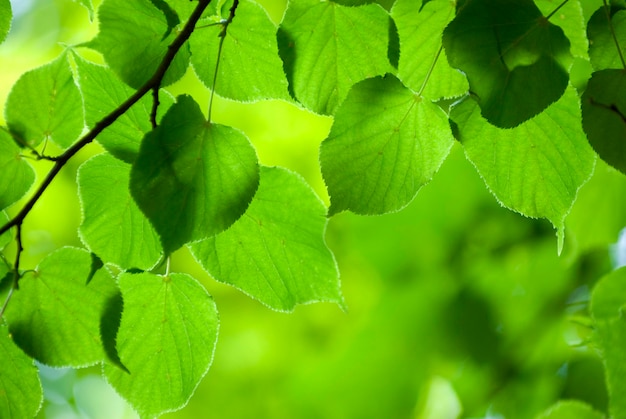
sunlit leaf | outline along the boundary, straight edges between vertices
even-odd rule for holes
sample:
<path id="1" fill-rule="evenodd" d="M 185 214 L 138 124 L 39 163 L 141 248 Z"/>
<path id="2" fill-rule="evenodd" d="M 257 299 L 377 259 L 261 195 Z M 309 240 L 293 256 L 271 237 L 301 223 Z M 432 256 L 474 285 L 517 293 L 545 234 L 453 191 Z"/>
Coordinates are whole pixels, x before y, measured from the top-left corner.
<path id="1" fill-rule="evenodd" d="M 582 115 L 583 127 L 592 146 L 602 159 L 622 172 L 626 174 L 626 70 L 608 69 L 594 72 L 581 99 L 582 103 Z"/>
<path id="2" fill-rule="evenodd" d="M 163 1 L 137 0 L 105 0 L 98 9 L 98 18 L 100 31 L 95 39 L 89 42 L 88 46 L 97 50 L 102 53 L 107 63 L 118 75 L 122 80 L 133 88 L 137 88 L 144 84 L 155 72 L 167 51 L 168 47 L 176 37 L 177 32 L 171 25 L 175 23 L 176 13 Z M 183 76 L 188 66 L 190 54 L 188 45 L 184 45 L 179 51 L 165 75 L 162 84 L 164 86 L 171 84 Z"/>
<path id="3" fill-rule="evenodd" d="M 34 364 L 33 359 L 25 355 L 15 344 L 4 322 L 0 326 L 0 359 L 2 359 L 2 372 L 0 376 L 0 416 L 4 418 L 18 419 L 35 417 L 40 408 L 43 398 L 43 393 L 37 369 Z"/>
<path id="4" fill-rule="evenodd" d="M 162 253 L 158 235 L 132 198 L 128 187 L 129 183 L 131 166 L 120 161 L 107 154 L 103 154 L 95 157 L 84 163 L 80 168 L 78 176 L 79 193 L 83 210 L 83 220 L 79 229 L 82 238 L 89 248 L 106 262 L 113 263 L 125 269 L 132 268 L 148 269 L 155 265 Z"/>
<path id="5" fill-rule="evenodd" d="M 560 401 L 538 416 L 537 419 L 570 419 L 574 418 L 579 419 L 604 419 L 605 417 L 602 413 L 595 411 L 592 407 L 585 403 L 574 400 L 568 400 L 564 401 Z"/>
<path id="6" fill-rule="evenodd" d="M 273 98 L 289 99 L 287 82 L 278 53 L 276 34 L 276 28 L 263 8 L 250 0 L 242 0 L 237 9 L 236 17 L 228 27 L 222 50 L 215 89 L 218 94 L 235 100 L 248 101 Z M 222 30 L 221 24 L 197 30 L 191 39 L 192 63 L 196 72 L 205 85 L 212 88 L 218 55 L 219 35 Z"/>
<path id="7" fill-rule="evenodd" d="M 563 0 L 534 0 L 534 2 L 544 16 L 552 15 L 549 19 L 551 23 L 560 27 L 570 42 L 570 51 L 573 56 L 588 59 L 589 57 L 588 51 L 589 45 L 586 32 L 586 24 L 581 3 L 582 0 L 569 0 L 564 3 Z"/>
<path id="8" fill-rule="evenodd" d="M 0 250 L 4 249 L 13 239 L 11 230 L 10 230 L 0 235 Z M 9 221 L 9 217 L 5 211 L 0 211 L 0 226 L 2 226 Z M 2 277 L 2 275 L 0 275 L 0 280 Z"/>
<path id="9" fill-rule="evenodd" d="M 351 86 L 361 80 L 383 74 L 393 70 L 387 59 L 387 49 L 389 42 L 389 32 L 388 15 L 379 5 L 373 4 L 356 7 L 342 6 L 330 1 L 308 0 L 290 2 L 279 31 L 279 46 L 290 86 L 290 90 L 297 100 L 310 109 L 320 114 L 333 114 L 348 92 Z"/>
<path id="10" fill-rule="evenodd" d="M 385 77 L 366 80 L 354 86 L 345 101 L 338 110 L 329 137 L 321 144 L 320 157 L 322 171 L 331 199 L 330 214 L 348 210 L 360 214 L 378 214 L 399 210 L 408 204 L 423 185 L 429 182 L 444 160 L 453 144 L 453 139 L 446 115 L 439 107 L 404 87 L 395 77 L 389 75 Z"/>
<path id="11" fill-rule="evenodd" d="M 19 283 L 19 290 L 15 291 L 5 314 L 13 339 L 27 354 L 44 364 L 60 367 L 71 366 L 77 367 L 89 365 L 102 361 L 105 356 L 101 339 L 100 325 L 107 301 L 116 293 L 116 287 L 113 279 L 105 269 L 96 269 L 98 265 L 86 250 L 66 247 L 49 254 L 34 271 L 25 273 Z"/>
<path id="12" fill-rule="evenodd" d="M 93 20 L 94 14 L 94 9 L 93 5 L 92 0 L 73 0 L 76 2 L 80 4 L 86 8 L 89 14 L 90 21 L 91 20 Z"/>
<path id="13" fill-rule="evenodd" d="M 488 187 L 502 205 L 530 217 L 548 218 L 558 231 L 560 252 L 563 242 L 564 220 L 574 201 L 578 190 L 589 178 L 594 166 L 595 156 L 582 131 L 578 98 L 573 88 L 569 88 L 561 99 L 539 115 L 513 129 L 501 129 L 489 124 L 480 114 L 480 110 L 474 101 L 469 99 L 454 107 L 451 115 L 458 128 L 458 137 L 464 147 L 466 155 L 475 166 Z"/>
<path id="14" fill-rule="evenodd" d="M 611 68 L 618 68 L 622 69 L 624 66 L 621 60 L 608 22 L 607 11 L 603 6 L 593 14 L 588 23 L 587 30 L 587 34 L 589 41 L 589 55 L 592 65 L 595 70 L 599 70 Z M 610 7 L 611 24 L 623 53 L 626 53 L 626 10 L 616 6 Z"/>
<path id="15" fill-rule="evenodd" d="M 171 107 L 156 130 L 147 135 L 142 143 L 139 155 L 131 171 L 131 192 L 141 210 L 148 217 L 160 236 L 164 251 L 168 254 L 188 242 L 206 238 L 226 229 L 244 213 L 258 186 L 259 170 L 255 150 L 244 135 L 232 128 L 207 122 L 195 101 L 190 96 L 180 96 L 177 103 Z"/>
<path id="16" fill-rule="evenodd" d="M 5 209 L 26 194 L 33 183 L 35 179 L 35 172 L 31 165 L 21 157 L 22 150 L 16 144 L 11 136 L 4 129 L 0 128 L 0 174 L 0 210 Z"/>
<path id="17" fill-rule="evenodd" d="M 4 41 L 11 27 L 12 13 L 10 0 L 0 0 L 0 44 Z"/>
<path id="18" fill-rule="evenodd" d="M 185 274 L 176 274 L 166 277 L 146 273 L 133 275 L 125 273 L 118 280 L 124 302 L 124 309 L 117 338 L 117 347 L 120 358 L 128 372 L 114 365 L 105 364 L 104 372 L 109 382 L 143 417 L 152 417 L 168 411 L 176 410 L 184 406 L 207 371 L 211 363 L 217 337 L 218 317 L 215 304 L 204 288 L 193 278 Z"/>
<path id="19" fill-rule="evenodd" d="M 133 94 L 134 90 L 123 83 L 108 67 L 97 65 L 75 55 L 78 80 L 82 92 L 87 126 L 91 128 L 98 122 L 116 108 Z M 137 155 L 141 141 L 144 135 L 153 129 L 150 120 L 153 101 L 152 95 L 146 95 L 111 125 L 98 135 L 97 140 L 106 150 L 116 157 L 130 163 L 134 161 Z M 157 122 L 173 102 L 173 98 L 162 89 L 159 96 L 160 104 L 157 115 Z"/>
<path id="20" fill-rule="evenodd" d="M 31 147 L 36 147 L 45 139 L 49 139 L 64 148 L 69 147 L 78 137 L 84 127 L 84 122 L 80 92 L 74 82 L 66 54 L 62 54 L 55 60 L 48 64 L 25 73 L 20 78 L 15 84 L 8 96 L 5 111 L 5 116 L 9 128 L 20 142 Z"/>
<path id="21" fill-rule="evenodd" d="M 532 0 L 519 0 L 512 8 L 509 0 L 466 0 L 459 9 L 457 15 L 444 31 L 443 42 L 450 64 L 467 75 L 471 91 L 476 95 L 482 114 L 490 123 L 505 128 L 514 127 L 538 114 L 562 96 L 568 84 L 568 70 L 571 59 L 569 41 L 561 29 L 546 20 Z"/>
<path id="22" fill-rule="evenodd" d="M 280 168 L 262 168 L 260 186 L 246 213 L 228 230 L 215 236 L 190 245 L 195 257 L 217 280 L 233 285 L 273 309 L 290 311 L 298 304 L 320 301 L 343 303 L 339 285 L 338 272 L 334 258 L 324 241 L 326 225 L 326 208 L 306 183 L 299 176 Z"/>
<path id="23" fill-rule="evenodd" d="M 445 27 L 455 15 L 455 4 L 447 0 L 439 0 L 429 1 L 422 6 L 416 0 L 397 0 L 394 5 L 391 13 L 397 26 L 400 40 L 400 56 L 398 72 L 398 76 L 406 86 L 417 92 L 421 90 L 424 97 L 432 99 L 447 98 L 464 94 L 468 89 L 467 79 L 459 71 L 450 67 L 442 47 L 441 33 Z"/>

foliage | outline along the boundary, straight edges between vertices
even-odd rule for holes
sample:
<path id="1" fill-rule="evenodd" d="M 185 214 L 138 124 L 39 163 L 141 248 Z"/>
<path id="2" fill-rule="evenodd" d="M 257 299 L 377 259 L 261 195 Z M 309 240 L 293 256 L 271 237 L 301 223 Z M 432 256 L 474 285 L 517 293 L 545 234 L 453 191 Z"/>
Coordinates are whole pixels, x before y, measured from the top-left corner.
<path id="1" fill-rule="evenodd" d="M 79 1 L 100 24 L 96 37 L 73 45 L 49 63 L 24 73 L 11 89 L 4 111 L 6 126 L 0 127 L 0 246 L 2 375 L 0 379 L 0 417 L 32 416 L 41 408 L 42 392 L 34 363 L 55 367 L 101 365 L 107 381 L 141 416 L 152 417 L 185 407 L 213 360 L 219 326 L 216 304 L 196 278 L 170 269 L 171 254 L 186 246 L 207 273 L 277 311 L 293 311 L 296 305 L 322 301 L 350 307 L 340 288 L 338 264 L 326 241 L 327 219 L 341 219 L 346 211 L 366 215 L 393 213 L 406 208 L 460 147 L 499 204 L 528 217 L 546 219 L 556 228 L 556 251 L 560 254 L 570 234 L 575 247 L 568 257 L 584 259 L 584 251 L 611 243 L 625 223 L 624 208 L 626 161 L 626 65 L 622 49 L 626 42 L 626 5 L 616 0 L 584 15 L 581 0 L 552 1 L 462 0 L 331 1 L 292 0 L 278 26 L 253 0 L 103 0 L 95 12 L 92 1 Z M 563 300 L 570 278 L 543 253 L 529 246 L 525 270 L 556 273 L 548 284 L 530 281 L 534 294 L 515 300 L 513 282 L 498 283 L 499 275 L 528 280 L 504 261 L 484 270 L 485 255 L 457 252 L 469 260 L 455 261 L 449 274 L 481 278 L 452 292 L 443 287 L 413 289 L 384 301 L 390 307 L 409 307 L 417 294 L 452 303 L 436 317 L 457 343 L 443 352 L 461 350 L 475 367 L 497 359 L 484 395 L 461 380 L 454 384 L 467 412 L 482 411 L 470 401 L 481 400 L 514 411 L 497 389 L 510 376 L 532 375 L 532 353 L 541 350 L 508 338 L 529 334 L 544 302 Z M 299 174 L 285 168 L 261 165 L 255 146 L 241 130 L 213 121 L 214 93 L 237 102 L 281 100 L 333 119 L 330 131 L 319 147 L 319 167 L 331 200 L 328 208 Z M 23 266 L 25 221 L 58 174 L 96 141 L 104 151 L 81 164 L 76 181 L 83 215 L 78 230 L 83 247 L 66 246 L 46 255 L 37 266 Z M 603 362 L 611 417 L 626 417 L 623 307 L 626 302 L 623 269 L 606 274 L 592 291 L 591 314 L 578 320 L 594 328 L 587 344 L 597 349 Z M 558 401 L 558 396 L 526 405 L 522 417 L 603 417 L 581 401 Z M 211 93 L 206 112 L 193 94 L 171 95 L 165 88 L 181 79 L 191 68 Z M 8 36 L 12 14 L 8 0 L 0 0 L 0 42 Z M 391 342 L 371 342 L 365 333 L 358 344 L 391 352 Z M 455 253 L 422 248 L 442 265 Z M 471 208 L 460 189 L 451 212 Z M 36 166 L 53 164 L 34 188 Z M 359 386 L 346 375 L 335 383 L 338 388 Z M 526 237 L 513 231 L 502 242 L 508 245 Z M 372 397 L 361 404 L 372 415 L 378 409 Z M 412 379 L 400 368 L 396 374 L 407 389 Z M 587 219 L 595 212 L 607 215 L 597 226 Z M 525 314 L 510 315 L 513 301 Z M 412 308 L 426 322 L 431 314 Z M 499 336 L 496 325 L 514 333 Z M 359 360 L 344 359 L 340 370 Z M 597 411 L 607 407 L 586 399 Z M 96 55 L 105 65 L 87 59 Z M 437 248 L 437 234 L 428 245 Z M 399 328 L 397 336 L 411 333 Z"/>

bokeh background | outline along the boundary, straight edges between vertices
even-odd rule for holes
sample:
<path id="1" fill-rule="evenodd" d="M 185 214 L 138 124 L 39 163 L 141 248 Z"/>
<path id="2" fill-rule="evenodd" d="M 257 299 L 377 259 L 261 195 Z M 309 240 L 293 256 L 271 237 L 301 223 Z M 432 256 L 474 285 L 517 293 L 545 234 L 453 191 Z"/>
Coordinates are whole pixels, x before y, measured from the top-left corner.
<path id="1" fill-rule="evenodd" d="M 163 416 L 167 418 L 504 418 L 531 418 L 562 398 L 583 400 L 602 412 L 607 410 L 607 396 L 601 362 L 592 343 L 587 309 L 590 291 L 596 281 L 617 264 L 617 252 L 607 244 L 616 241 L 626 216 L 614 214 L 616 204 L 626 204 L 626 179 L 599 162 L 596 175 L 580 192 L 581 197 L 568 220 L 564 253 L 558 256 L 554 229 L 546 221 L 528 219 L 502 208 L 491 196 L 473 167 L 465 159 L 461 146 L 456 144 L 440 171 L 407 208 L 398 213 L 374 218 L 342 213 L 329 220 L 327 240 L 337 259 L 348 311 L 327 303 L 300 306 L 291 314 L 274 312 L 230 287 L 218 283 L 203 272 L 184 249 L 175 255 L 171 269 L 190 273 L 200 280 L 215 298 L 222 321 L 213 365 L 185 409 Z M 324 201 L 329 203 L 318 164 L 318 147 L 332 125 L 332 118 L 317 116 L 282 101 L 240 104 L 218 98 L 213 107 L 213 121 L 240 128 L 253 141 L 262 164 L 284 166 L 301 173 Z M 19 74 L 53 59 L 67 45 L 75 45 L 90 39 L 97 33 L 97 21 L 91 23 L 86 10 L 71 0 L 12 0 L 15 18 L 10 36 L 0 48 L 0 108 Z M 81 246 L 76 230 L 81 219 L 75 180 L 77 167 L 87 158 L 102 151 L 95 143 L 74 158 L 38 203 L 24 225 L 24 268 L 32 268 L 50 251 L 66 245 Z M 49 418 L 130 418 L 136 416 L 99 375 L 99 366 L 76 371 L 40 367 L 46 398 L 39 416 Z M 173 94 L 190 93 L 206 108 L 209 93 L 191 72 L 169 89 Z M 280 21 L 286 2 L 282 0 L 266 0 L 262 2 L 276 23 Z M 605 185 L 612 185 L 614 203 L 603 204 Z M 40 181 L 50 166 L 47 162 L 36 162 Z M 79 49 L 89 60 L 102 61 L 97 54 Z"/>

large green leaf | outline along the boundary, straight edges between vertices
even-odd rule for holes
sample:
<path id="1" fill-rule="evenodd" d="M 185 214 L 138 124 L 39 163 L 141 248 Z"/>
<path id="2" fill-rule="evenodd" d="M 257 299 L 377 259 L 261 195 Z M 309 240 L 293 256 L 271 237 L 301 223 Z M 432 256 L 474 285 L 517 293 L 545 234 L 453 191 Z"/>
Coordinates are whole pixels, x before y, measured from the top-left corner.
<path id="1" fill-rule="evenodd" d="M 626 345 L 626 319 L 623 314 L 626 303 L 626 268 L 621 268 L 603 277 L 594 288 L 591 300 L 591 311 L 593 319 L 596 341 L 599 346 L 605 367 L 606 380 L 610 396 L 610 409 L 611 417 L 617 418 L 626 417 L 626 400 L 623 396 L 626 392 L 626 354 L 623 349 Z"/>
<path id="2" fill-rule="evenodd" d="M 338 110 L 329 137 L 321 144 L 320 155 L 322 171 L 331 199 L 330 214 L 346 210 L 361 214 L 380 214 L 401 209 L 413 199 L 420 187 L 429 182 L 446 157 L 453 143 L 453 139 L 446 115 L 438 106 L 417 95 L 405 87 L 393 76 L 389 75 L 382 78 L 369 79 L 356 84 Z"/>
<path id="3" fill-rule="evenodd" d="M 4 41 L 11 27 L 12 13 L 10 0 L 0 0 L 0 44 Z"/>
<path id="4" fill-rule="evenodd" d="M 590 19 L 587 26 L 587 34 L 589 41 L 589 55 L 592 65 L 595 70 L 599 70 L 611 68 L 623 68 L 623 64 L 620 58 L 609 24 L 607 17 L 607 10 L 603 7 L 595 12 Z M 615 6 L 610 8 L 611 23 L 617 39 L 622 49 L 622 53 L 626 53 L 626 11 L 619 7 Z"/>
<path id="5" fill-rule="evenodd" d="M 466 100 L 453 108 L 451 116 L 458 129 L 458 136 L 464 147 L 466 155 L 475 166 L 488 187 L 502 205 L 530 217 L 547 218 L 558 229 L 559 251 L 562 247 L 564 235 L 564 220 L 574 201 L 578 190 L 590 177 L 594 166 L 595 156 L 582 131 L 578 98 L 574 89 L 570 87 L 562 98 L 539 115 L 513 129 L 500 129 L 490 124 L 481 117 L 479 108 L 473 100 Z"/>
<path id="6" fill-rule="evenodd" d="M 467 79 L 459 71 L 450 67 L 444 51 L 440 51 L 442 44 L 441 32 L 455 15 L 455 4 L 447 0 L 433 0 L 421 5 L 415 0 L 397 0 L 391 12 L 397 27 L 400 40 L 400 55 L 398 71 L 398 76 L 406 86 L 417 92 L 420 91 L 424 97 L 432 99 L 446 98 L 463 95 L 468 89 Z"/>
<path id="7" fill-rule="evenodd" d="M 176 37 L 177 31 L 172 26 L 177 23 L 177 14 L 163 1 L 139 0 L 105 0 L 98 9 L 100 33 L 86 45 L 102 53 L 107 63 L 119 76 L 122 80 L 133 88 L 137 88 L 144 84 L 155 72 L 167 51 L 168 47 Z M 180 49 L 164 77 L 162 82 L 163 86 L 169 85 L 182 77 L 188 67 L 190 55 L 189 48 L 186 44 Z"/>
<path id="8" fill-rule="evenodd" d="M 81 166 L 78 175 L 79 193 L 83 210 L 83 220 L 79 229 L 81 237 L 89 248 L 107 263 L 113 263 L 125 269 L 132 268 L 149 269 L 157 263 L 162 251 L 157 233 L 132 199 L 129 188 L 131 166 L 120 161 L 107 154 L 102 154 L 91 159 Z"/>
<path id="9" fill-rule="evenodd" d="M 75 54 L 78 81 L 82 92 L 87 126 L 91 128 L 133 94 L 134 90 L 126 85 L 107 67 L 98 65 L 85 60 Z M 111 125 L 98 135 L 97 140 L 106 150 L 116 157 L 130 163 L 134 161 L 138 152 L 141 141 L 145 134 L 152 130 L 150 119 L 153 101 L 152 95 L 146 95 Z M 161 90 L 159 97 L 160 104 L 157 115 L 159 119 L 174 101 L 167 92 Z"/>
<path id="10" fill-rule="evenodd" d="M 588 51 L 589 43 L 587 39 L 586 24 L 581 3 L 582 0 L 569 0 L 565 3 L 561 0 L 533 0 L 544 16 L 547 16 L 556 11 L 550 18 L 550 22 L 555 25 L 560 27 L 570 42 L 570 51 L 573 56 L 588 59 L 589 57 Z"/>
<path id="11" fill-rule="evenodd" d="M 592 146 L 602 159 L 622 172 L 626 174 L 626 70 L 608 69 L 594 72 L 581 99 L 582 103 L 582 115 L 583 127 Z"/>
<path id="12" fill-rule="evenodd" d="M 226 231 L 208 239 L 192 244 L 191 249 L 196 258 L 208 272 L 218 280 L 233 285 L 273 309 L 290 311 L 298 304 L 320 301 L 343 303 L 335 259 L 325 243 L 324 237 L 326 226 L 326 208 L 306 183 L 299 176 L 284 169 L 263 167 L 261 171 L 261 179 L 259 188 L 245 215 Z"/>
<path id="13" fill-rule="evenodd" d="M 141 145 L 139 155 L 131 171 L 131 192 L 140 208 L 149 219 L 159 234 L 166 255 L 188 242 L 203 239 L 225 230 L 244 213 L 258 186 L 259 170 L 255 150 L 244 135 L 232 128 L 206 122 L 197 103 L 190 96 L 180 96 L 177 103 L 170 108 L 158 128 L 146 136 Z"/>
<path id="14" fill-rule="evenodd" d="M 0 210 L 5 209 L 26 194 L 33 183 L 35 179 L 35 172 L 31 165 L 21 157 L 21 149 L 16 145 L 11 136 L 4 129 L 0 128 L 0 174 Z"/>
<path id="15" fill-rule="evenodd" d="M 113 279 L 105 269 L 98 269 L 98 262 L 85 250 L 66 247 L 48 255 L 35 270 L 25 273 L 20 282 L 19 290 L 15 291 L 5 314 L 12 335 L 15 341 L 26 353 L 42 363 L 58 367 L 71 366 L 76 367 L 89 365 L 102 361 L 105 357 L 101 336 L 101 323 L 107 301 L 114 296 L 117 290 Z"/>
<path id="16" fill-rule="evenodd" d="M 450 64 L 467 75 L 471 91 L 476 95 L 483 116 L 494 125 L 505 128 L 514 127 L 538 114 L 562 96 L 568 84 L 568 69 L 571 62 L 570 44 L 562 29 L 546 21 L 532 0 L 519 0 L 512 8 L 510 0 L 467 0 L 459 7 L 457 15 L 444 31 L 443 42 Z"/>
<path id="17" fill-rule="evenodd" d="M 292 93 L 298 101 L 313 111 L 323 114 L 333 114 L 348 92 L 351 86 L 361 80 L 393 71 L 387 57 L 387 49 L 389 42 L 389 16 L 379 5 L 373 4 L 356 7 L 341 6 L 331 1 L 307 0 L 290 2 L 279 31 L 279 46 Z"/>
<path id="18" fill-rule="evenodd" d="M 16 345 L 13 341 L 4 322 L 0 326 L 0 357 L 3 365 L 0 377 L 0 416 L 9 419 L 18 419 L 35 417 L 40 408 L 43 398 L 43 393 L 37 369 L 34 364 L 32 359 L 25 355 Z"/>
<path id="19" fill-rule="evenodd" d="M 84 128 L 84 122 L 80 92 L 74 82 L 66 54 L 64 53 L 55 60 L 48 64 L 30 71 L 22 75 L 14 85 L 7 99 L 5 110 L 5 117 L 9 128 L 20 142 L 31 147 L 36 147 L 45 139 L 49 139 L 64 148 L 69 147 L 77 138 Z"/>
<path id="20" fill-rule="evenodd" d="M 228 27 L 222 50 L 215 89 L 218 94 L 235 100 L 246 101 L 275 98 L 289 99 L 287 82 L 278 53 L 276 34 L 276 28 L 263 8 L 250 0 L 242 0 L 238 6 L 236 16 Z M 198 30 L 191 39 L 192 63 L 196 72 L 205 85 L 212 88 L 218 56 L 219 35 L 222 30 L 221 24 Z"/>
<path id="21" fill-rule="evenodd" d="M 125 304 L 117 337 L 117 349 L 121 360 L 128 372 L 112 364 L 105 364 L 104 372 L 109 382 L 143 417 L 152 417 L 168 411 L 176 410 L 184 406 L 207 371 L 212 360 L 218 331 L 218 316 L 215 304 L 204 288 L 193 278 L 185 274 L 172 274 L 168 276 L 159 276 L 147 273 L 133 275 L 125 273 L 119 277 L 119 284 Z"/>
<path id="22" fill-rule="evenodd" d="M 567 400 L 563 401 L 559 401 L 536 418 L 539 419 L 574 419 L 572 418 L 581 419 L 604 419 L 605 417 L 602 413 L 595 411 L 592 407 L 585 403 L 574 400 Z"/>

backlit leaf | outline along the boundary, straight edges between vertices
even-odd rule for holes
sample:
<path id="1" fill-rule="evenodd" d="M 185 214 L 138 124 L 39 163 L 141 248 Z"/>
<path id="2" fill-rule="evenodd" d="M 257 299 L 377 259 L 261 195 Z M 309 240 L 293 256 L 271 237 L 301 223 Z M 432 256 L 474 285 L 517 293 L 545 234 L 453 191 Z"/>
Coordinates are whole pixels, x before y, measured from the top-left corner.
<path id="1" fill-rule="evenodd" d="M 95 39 L 89 42 L 88 46 L 97 50 L 102 53 L 107 63 L 125 83 L 134 88 L 138 88 L 151 78 L 160 64 L 170 45 L 178 33 L 171 25 L 176 17 L 175 13 L 164 1 L 136 0 L 105 0 L 98 9 L 98 16 L 100 31 Z M 182 77 L 187 69 L 190 55 L 188 45 L 184 45 L 179 51 L 165 75 L 161 86 L 169 85 Z"/>
<path id="2" fill-rule="evenodd" d="M 571 62 L 570 45 L 562 30 L 545 19 L 532 0 L 519 0 L 512 8 L 509 0 L 466 0 L 459 8 L 457 15 L 444 31 L 443 42 L 450 64 L 467 75 L 471 91 L 476 95 L 483 116 L 492 124 L 505 128 L 514 127 L 538 114 L 562 96 L 568 84 L 568 69 Z"/>
<path id="3" fill-rule="evenodd" d="M 239 3 L 236 16 L 228 27 L 220 59 L 215 91 L 222 96 L 236 100 L 249 101 L 272 98 L 289 99 L 287 82 L 278 53 L 275 26 L 263 8 L 250 0 L 243 0 Z M 209 87 L 213 86 L 219 42 L 219 34 L 222 30 L 221 24 L 197 30 L 191 39 L 192 63 L 196 72 L 205 85 Z"/>
<path id="4" fill-rule="evenodd" d="M 557 10 L 550 18 L 550 23 L 559 26 L 570 41 L 570 51 L 573 56 L 585 59 L 589 58 L 588 50 L 589 46 L 586 33 L 586 24 L 585 19 L 581 5 L 581 0 L 569 0 L 564 5 L 562 0 L 533 0 L 544 16 L 547 16 Z"/>
<path id="5" fill-rule="evenodd" d="M 76 2 L 80 4 L 86 8 L 89 14 L 90 21 L 91 20 L 93 20 L 94 12 L 94 8 L 92 2 L 92 0 L 73 0 Z"/>
<path id="6" fill-rule="evenodd" d="M 464 75 L 449 65 L 444 51 L 440 51 L 442 44 L 441 32 L 455 15 L 455 4 L 447 0 L 433 0 L 421 5 L 416 0 L 397 0 L 394 5 L 391 13 L 397 26 L 400 40 L 400 56 L 398 72 L 398 76 L 406 86 L 417 92 L 423 89 L 422 93 L 424 97 L 432 99 L 447 98 L 464 94 L 468 89 L 467 81 Z M 427 84 L 424 84 L 428 76 Z"/>
<path id="7" fill-rule="evenodd" d="M 466 100 L 452 109 L 451 117 L 458 127 L 458 136 L 464 147 L 467 158 L 473 163 L 488 187 L 502 205 L 530 217 L 549 219 L 558 231 L 559 251 L 562 247 L 564 235 L 564 220 L 574 201 L 578 190 L 589 178 L 593 170 L 595 159 L 594 154 L 586 139 L 580 123 L 580 112 L 577 95 L 573 88 L 569 88 L 561 99 L 539 115 L 513 129 L 500 129 L 490 124 L 481 117 L 479 108 L 473 100 Z"/>
<path id="8" fill-rule="evenodd" d="M 49 254 L 34 271 L 25 273 L 19 283 L 19 290 L 15 291 L 5 314 L 13 339 L 27 354 L 44 364 L 59 367 L 72 366 L 77 367 L 95 364 L 103 360 L 105 356 L 101 339 L 100 326 L 106 303 L 116 292 L 115 281 L 105 269 L 94 270 L 97 266 L 91 255 L 85 250 L 66 247 Z"/>
<path id="9" fill-rule="evenodd" d="M 453 144 L 453 139 L 445 113 L 436 105 L 405 88 L 395 77 L 389 75 L 385 77 L 366 80 L 354 86 L 345 101 L 338 110 L 329 137 L 321 144 L 320 157 L 322 171 L 331 199 L 331 215 L 346 210 L 361 214 L 379 214 L 399 210 L 408 204 L 423 185 L 429 182 L 444 160 Z"/>
<path id="10" fill-rule="evenodd" d="M 263 167 L 261 171 L 261 179 L 259 189 L 244 216 L 226 231 L 208 239 L 190 245 L 194 255 L 210 274 L 220 281 L 233 285 L 254 298 L 275 309 L 290 311 L 298 304 L 320 301 L 343 303 L 339 285 L 338 272 L 334 258 L 324 241 L 326 225 L 326 208 L 306 183 L 299 176 L 284 169 Z"/>
<path id="11" fill-rule="evenodd" d="M 0 210 L 5 209 L 26 194 L 33 183 L 35 179 L 35 172 L 31 165 L 21 157 L 22 150 L 16 145 L 12 137 L 4 129 L 0 128 L 0 174 Z"/>
<path id="12" fill-rule="evenodd" d="M 11 27 L 12 13 L 10 0 L 0 0 L 0 44 L 4 41 Z"/>
<path id="13" fill-rule="evenodd" d="M 129 183 L 131 166 L 120 161 L 107 154 L 102 154 L 91 159 L 83 164 L 80 168 L 78 176 L 79 193 L 83 210 L 83 220 L 79 229 L 80 235 L 90 250 L 107 262 L 113 263 L 125 269 L 131 268 L 148 269 L 156 264 L 162 254 L 158 235 L 132 198 L 128 187 Z"/>
<path id="14" fill-rule="evenodd" d="M 186 243 L 206 238 L 225 230 L 244 213 L 258 186 L 259 170 L 255 150 L 244 135 L 232 128 L 207 122 L 203 116 L 197 103 L 190 96 L 180 96 L 177 103 L 170 108 L 157 129 L 147 135 L 141 145 L 139 155 L 131 171 L 131 192 L 141 210 L 149 219 L 159 234 L 166 254 L 170 253 Z"/>
<path id="15" fill-rule="evenodd" d="M 5 117 L 9 128 L 20 142 L 31 147 L 36 147 L 45 139 L 49 139 L 64 148 L 68 147 L 78 138 L 84 127 L 84 122 L 80 92 L 74 82 L 66 54 L 62 54 L 57 59 L 46 65 L 27 72 L 20 77 L 13 87 L 7 99 L 5 110 Z"/>
<path id="16" fill-rule="evenodd" d="M 387 49 L 389 42 L 389 32 L 388 15 L 378 4 L 372 4 L 356 7 L 341 6 L 331 1 L 302 0 L 290 2 L 279 31 L 279 46 L 292 93 L 299 102 L 315 112 L 323 114 L 333 114 L 348 92 L 351 86 L 361 80 L 393 71 L 387 57 Z"/>
<path id="17" fill-rule="evenodd" d="M 626 70 L 608 69 L 594 72 L 581 99 L 582 103 L 582 119 L 584 129 L 593 148 L 603 160 L 622 172 L 626 174 Z"/>
<path id="18" fill-rule="evenodd" d="M 124 309 L 117 337 L 117 349 L 121 360 L 128 372 L 114 365 L 105 364 L 104 372 L 110 384 L 144 417 L 152 417 L 168 411 L 176 410 L 184 406 L 207 371 L 212 361 L 218 330 L 218 316 L 215 304 L 204 288 L 193 278 L 185 274 L 172 274 L 166 277 L 145 273 L 136 275 L 125 273 L 118 278 L 124 302 Z"/>
<path id="19" fill-rule="evenodd" d="M 588 23 L 587 30 L 587 34 L 589 41 L 589 55 L 593 69 L 598 70 L 612 68 L 623 68 L 623 64 L 621 60 L 609 26 L 606 9 L 602 7 L 593 14 Z M 626 48 L 626 11 L 619 7 L 613 6 L 610 8 L 611 21 L 614 31 L 623 53 L 626 53 L 625 46 Z"/>
<path id="20" fill-rule="evenodd" d="M 570 419 L 574 418 L 579 419 L 604 419 L 605 417 L 602 413 L 595 411 L 592 407 L 585 403 L 575 400 L 567 400 L 563 401 L 560 401 L 538 416 L 537 419 Z"/>
<path id="21" fill-rule="evenodd" d="M 0 235 L 0 250 L 4 249 L 13 239 L 11 230 L 10 230 Z M 2 226 L 9 221 L 9 217 L 5 211 L 0 211 L 0 226 Z M 2 277 L 2 275 L 1 274 L 0 277 L 0 281 Z"/>
<path id="22" fill-rule="evenodd" d="M 76 55 L 75 56 L 79 84 L 81 88 L 84 103 L 86 124 L 90 128 L 116 108 L 133 94 L 134 90 L 126 85 L 107 67 L 94 64 Z M 141 141 L 146 133 L 152 130 L 150 121 L 153 99 L 152 95 L 146 95 L 100 134 L 98 135 L 97 140 L 102 146 L 114 156 L 131 164 L 135 160 Z M 159 96 L 160 103 L 157 121 L 173 102 L 172 97 L 162 89 Z"/>
<path id="23" fill-rule="evenodd" d="M 13 341 L 4 322 L 0 326 L 0 359 L 2 359 L 2 372 L 0 376 L 0 416 L 4 418 L 18 419 L 35 417 L 43 400 L 43 393 L 37 369 L 34 364 L 32 358 L 25 355 Z"/>

